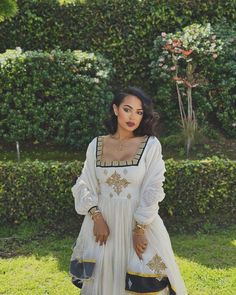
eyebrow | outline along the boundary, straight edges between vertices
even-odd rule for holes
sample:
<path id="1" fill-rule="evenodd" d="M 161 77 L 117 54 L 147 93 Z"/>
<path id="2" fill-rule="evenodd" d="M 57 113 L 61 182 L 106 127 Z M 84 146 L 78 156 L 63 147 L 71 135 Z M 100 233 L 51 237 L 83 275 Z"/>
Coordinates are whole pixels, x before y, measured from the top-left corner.
<path id="1" fill-rule="evenodd" d="M 123 105 L 128 107 L 132 109 L 133 109 L 133 107 L 129 105 Z M 141 107 L 140 109 L 136 109 L 139 110 L 143 110 Z"/>

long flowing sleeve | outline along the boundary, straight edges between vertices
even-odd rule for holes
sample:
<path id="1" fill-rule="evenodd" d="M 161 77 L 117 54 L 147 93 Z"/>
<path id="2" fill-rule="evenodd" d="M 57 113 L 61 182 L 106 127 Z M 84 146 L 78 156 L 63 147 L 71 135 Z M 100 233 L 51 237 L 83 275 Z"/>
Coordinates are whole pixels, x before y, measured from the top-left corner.
<path id="1" fill-rule="evenodd" d="M 97 194 L 98 184 L 95 172 L 96 162 L 96 138 L 94 138 L 88 146 L 86 154 L 86 159 L 81 174 L 74 185 L 71 189 L 74 198 L 75 204 L 75 209 L 77 213 L 82 215 L 86 215 L 91 207 L 98 205 L 98 198 Z"/>
<path id="2" fill-rule="evenodd" d="M 159 207 L 158 203 L 164 199 L 165 195 L 163 188 L 163 183 L 165 179 L 164 173 L 166 172 L 164 160 L 162 158 L 162 149 L 161 144 L 156 137 L 150 137 L 151 140 L 149 149 L 147 152 L 145 162 L 146 160 L 146 172 L 143 181 L 140 193 L 140 197 L 139 204 L 137 208 L 134 213 L 134 219 L 139 223 L 145 225 L 151 224 L 158 213 Z"/>

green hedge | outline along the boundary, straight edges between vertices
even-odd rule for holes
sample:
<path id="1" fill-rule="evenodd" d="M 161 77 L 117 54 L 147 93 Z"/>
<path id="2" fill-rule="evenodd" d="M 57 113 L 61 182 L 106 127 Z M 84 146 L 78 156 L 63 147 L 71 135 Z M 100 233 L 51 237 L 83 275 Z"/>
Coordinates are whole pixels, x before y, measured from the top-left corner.
<path id="1" fill-rule="evenodd" d="M 25 50 L 39 50 L 49 51 L 58 47 L 64 51 L 68 49 L 74 50 L 78 49 L 91 52 L 99 53 L 112 62 L 116 73 L 110 83 L 115 90 L 128 84 L 139 85 L 154 96 L 156 108 L 161 115 L 161 120 L 165 125 L 165 134 L 172 134 L 178 130 L 179 114 L 175 88 L 166 77 L 153 76 L 149 66 L 153 59 L 150 54 L 153 48 L 153 42 L 162 31 L 173 32 L 193 23 L 204 23 L 209 22 L 214 25 L 225 20 L 231 26 L 235 23 L 236 17 L 235 1 L 227 0 L 211 0 L 206 3 L 199 0 L 166 1 L 160 0 L 113 0 L 103 0 L 69 1 L 74 3 L 66 5 L 60 5 L 60 1 L 66 3 L 67 1 L 47 0 L 18 0 L 19 12 L 15 17 L 0 24 L 0 52 L 19 46 Z M 216 65 L 210 65 L 208 70 L 209 86 L 194 93 L 194 101 L 199 125 L 209 128 L 209 123 L 223 131 L 230 137 L 235 137 L 236 131 L 233 120 L 234 116 L 235 96 L 234 82 L 235 78 L 235 62 L 234 43 L 228 47 L 225 58 L 220 59 Z M 221 23 L 222 33 L 228 30 L 227 25 Z M 224 69 L 222 73 L 222 64 Z"/>
<path id="2" fill-rule="evenodd" d="M 114 79 L 114 86 L 122 85 L 129 83 L 149 86 L 149 52 L 153 45 L 153 40 L 163 31 L 172 32 L 194 22 L 209 22 L 213 24 L 224 18 L 230 23 L 234 23 L 236 19 L 235 1 L 229 0 L 211 0 L 207 1 L 195 0 L 168 1 L 160 0 L 99 0 L 73 1 L 76 3 L 69 5 L 60 5 L 58 0 L 18 0 L 19 14 L 10 21 L 6 21 L 0 25 L 0 52 L 19 46 L 26 50 L 50 50 L 58 46 L 63 50 L 72 49 L 78 49 L 91 52 L 99 52 L 112 61 L 116 71 L 116 75 Z"/>
<path id="3" fill-rule="evenodd" d="M 187 160 L 178 162 L 171 159 L 166 160 L 166 179 L 164 186 L 166 197 L 160 205 L 160 214 L 167 225 L 178 229 L 183 228 L 191 229 L 196 228 L 200 228 L 205 224 L 218 224 L 223 225 L 236 223 L 236 162 L 216 157 L 212 157 L 204 160 L 194 161 Z M 25 221 L 44 221 L 47 223 L 52 223 L 71 220 L 78 217 L 74 209 L 74 200 L 71 192 L 71 188 L 81 171 L 83 163 L 78 161 L 70 162 L 52 162 L 26 161 L 18 164 L 10 161 L 11 162 L 0 162 L 0 218 L 3 223 L 10 224 L 19 224 Z"/>
<path id="4" fill-rule="evenodd" d="M 3 54 L 0 54 L 0 94 L 1 98 L 0 103 L 0 139 L 6 142 L 14 142 L 16 141 L 45 143 L 46 142 L 82 148 L 84 149 L 90 140 L 101 131 L 102 122 L 103 120 L 113 95 L 109 90 L 109 82 L 111 78 L 112 71 L 111 64 L 100 55 L 78 51 L 68 51 L 54 50 L 50 52 L 34 51 L 21 52 L 19 48 L 17 51 L 10 50 Z"/>

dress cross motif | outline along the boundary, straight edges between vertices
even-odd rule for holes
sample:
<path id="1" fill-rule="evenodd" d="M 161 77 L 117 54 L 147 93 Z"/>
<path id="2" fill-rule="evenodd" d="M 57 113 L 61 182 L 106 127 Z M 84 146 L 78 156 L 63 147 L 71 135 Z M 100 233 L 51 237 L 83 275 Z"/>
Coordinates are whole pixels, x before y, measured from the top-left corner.
<path id="1" fill-rule="evenodd" d="M 127 185 L 131 183 L 124 178 L 121 178 L 121 175 L 115 171 L 106 181 L 106 182 L 109 186 L 113 187 L 114 191 L 119 195 L 122 192 L 123 188 L 127 187 Z"/>

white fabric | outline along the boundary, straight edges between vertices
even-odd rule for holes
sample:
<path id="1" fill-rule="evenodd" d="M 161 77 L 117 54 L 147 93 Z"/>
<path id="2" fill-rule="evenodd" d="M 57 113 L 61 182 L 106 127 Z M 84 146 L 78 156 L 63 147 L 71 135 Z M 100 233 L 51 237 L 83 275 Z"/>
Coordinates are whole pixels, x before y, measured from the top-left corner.
<path id="1" fill-rule="evenodd" d="M 162 158 L 162 151 L 160 142 L 156 139 L 153 139 L 152 144 L 147 152 L 146 157 L 145 170 L 146 172 L 142 184 L 140 194 L 140 202 L 138 207 L 134 213 L 134 217 L 137 222 L 146 225 L 152 223 L 158 213 L 159 208 L 158 203 L 164 199 L 165 195 L 164 191 L 162 186 L 165 179 L 164 174 L 166 171 L 164 162 Z"/>
<path id="2" fill-rule="evenodd" d="M 96 192 L 96 188 L 98 185 L 95 173 L 95 154 L 96 150 L 94 148 L 94 141 L 89 144 L 89 145 L 87 149 L 86 156 L 86 158 L 82 172 L 80 176 L 77 180 L 75 185 L 73 186 L 71 190 L 75 200 L 75 209 L 77 213 L 82 215 L 86 215 L 91 207 L 96 206 L 98 202 L 98 198 Z"/>
<path id="3" fill-rule="evenodd" d="M 125 295 L 129 293 L 125 289 L 125 276 L 127 271 L 143 273 L 156 273 L 147 267 L 147 263 L 156 255 L 160 256 L 167 268 L 166 273 L 170 281 L 171 285 L 176 291 L 176 295 L 186 295 L 187 293 L 177 265 L 175 261 L 174 255 L 168 233 L 158 213 L 158 204 L 165 196 L 162 185 L 164 180 L 165 166 L 162 158 L 161 145 L 158 139 L 152 136 L 148 140 L 138 165 L 126 166 L 96 167 L 96 148 L 97 138 L 93 139 L 88 148 L 84 168 L 76 183 L 72 188 L 72 192 L 75 199 L 75 208 L 78 213 L 86 215 L 84 220 L 72 254 L 71 260 L 75 259 L 86 260 L 96 260 L 95 267 L 92 278 L 84 283 L 81 291 L 81 295 Z M 93 234 L 93 222 L 87 213 L 88 209 L 94 205 L 98 205 L 110 229 L 110 233 L 106 245 L 100 246 L 95 242 L 95 238 Z M 148 226 L 145 232 L 148 242 L 148 246 L 143 255 L 143 260 L 139 260 L 133 248 L 132 231 L 136 220 L 137 221 Z M 169 290 L 165 290 L 157 294 L 165 295 L 169 294 Z"/>

